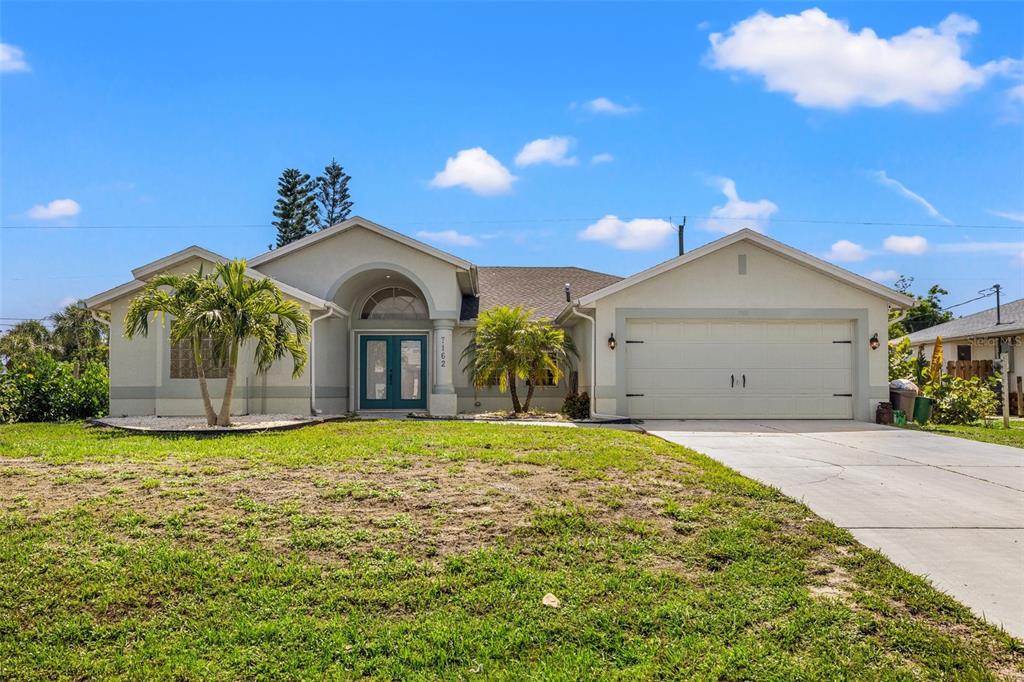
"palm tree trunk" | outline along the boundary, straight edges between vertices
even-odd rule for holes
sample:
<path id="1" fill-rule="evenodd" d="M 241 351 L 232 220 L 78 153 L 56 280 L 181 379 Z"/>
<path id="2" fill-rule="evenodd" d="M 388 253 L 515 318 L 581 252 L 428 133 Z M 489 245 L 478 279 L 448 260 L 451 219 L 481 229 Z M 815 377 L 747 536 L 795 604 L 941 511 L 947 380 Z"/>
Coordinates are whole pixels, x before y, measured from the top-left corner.
<path id="1" fill-rule="evenodd" d="M 522 407 L 524 412 L 529 412 L 531 403 L 534 393 L 535 383 L 531 380 L 529 383 L 526 398 L 524 402 Z"/>
<path id="2" fill-rule="evenodd" d="M 196 366 L 196 371 L 208 426 L 213 426 L 217 424 L 217 415 L 212 406 L 212 402 L 210 396 L 204 366 L 204 362 L 201 352 L 201 344 L 199 336 L 194 336 L 192 341 L 194 361 Z"/>
<path id="3" fill-rule="evenodd" d="M 513 405 L 513 410 L 517 415 L 523 411 L 520 402 L 517 391 L 515 373 L 511 370 L 507 370 L 506 374 L 510 393 Z"/>
<path id="4" fill-rule="evenodd" d="M 238 347 L 237 341 L 231 348 L 229 358 L 229 363 L 223 399 L 217 422 L 218 426 L 230 426 L 230 416 L 234 385 L 237 367 Z"/>

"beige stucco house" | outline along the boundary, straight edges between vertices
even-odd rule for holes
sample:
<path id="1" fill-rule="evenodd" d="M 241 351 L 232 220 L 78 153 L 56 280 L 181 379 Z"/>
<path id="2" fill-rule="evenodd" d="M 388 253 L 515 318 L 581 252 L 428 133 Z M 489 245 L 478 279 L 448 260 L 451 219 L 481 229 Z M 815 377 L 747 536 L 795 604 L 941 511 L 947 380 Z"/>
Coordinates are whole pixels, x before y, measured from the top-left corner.
<path id="1" fill-rule="evenodd" d="M 1024 370 L 1024 298 L 1000 305 L 998 316 L 996 308 L 991 308 L 945 322 L 910 334 L 905 338 L 909 339 L 911 346 L 920 356 L 930 360 L 933 354 L 936 338 L 942 339 L 945 370 L 949 361 L 961 361 L 996 360 L 1001 352 L 1008 354 L 1011 385 L 1015 385 L 1016 376 Z"/>
<path id="2" fill-rule="evenodd" d="M 591 394 L 593 415 L 644 418 L 809 418 L 870 419 L 876 402 L 887 399 L 887 323 L 889 307 L 906 307 L 912 302 L 902 294 L 750 230 L 743 230 L 626 278 L 573 267 L 481 267 L 358 216 L 248 261 L 253 277 L 269 277 L 308 311 L 313 321 L 308 366 L 301 376 L 292 379 L 287 362 L 260 376 L 243 360 L 233 410 L 238 413 L 336 414 L 359 411 L 424 411 L 440 416 L 507 408 L 510 401 L 494 387 L 478 388 L 469 384 L 459 357 L 473 335 L 478 313 L 498 304 L 524 305 L 567 329 L 581 353 L 576 368 L 559 386 L 538 386 L 538 406 L 557 410 L 570 383 Z M 115 415 L 178 415 L 203 413 L 189 354 L 171 347 L 167 329 L 156 325 L 147 338 L 125 339 L 121 324 L 130 299 L 156 272 L 193 270 L 201 264 L 223 261 L 224 256 L 193 246 L 134 270 L 132 281 L 86 300 L 91 310 L 110 312 L 110 414 Z M 223 391 L 223 379 L 210 380 L 214 399 Z"/>

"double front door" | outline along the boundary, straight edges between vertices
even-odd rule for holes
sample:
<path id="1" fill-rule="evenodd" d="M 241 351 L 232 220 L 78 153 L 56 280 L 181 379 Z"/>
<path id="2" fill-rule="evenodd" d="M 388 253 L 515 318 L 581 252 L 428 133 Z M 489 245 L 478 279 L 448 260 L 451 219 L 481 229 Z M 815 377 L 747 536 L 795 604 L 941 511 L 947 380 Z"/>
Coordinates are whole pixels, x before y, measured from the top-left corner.
<path id="1" fill-rule="evenodd" d="M 426 408 L 426 335 L 372 335 L 360 337 L 360 409 L 409 409 Z"/>

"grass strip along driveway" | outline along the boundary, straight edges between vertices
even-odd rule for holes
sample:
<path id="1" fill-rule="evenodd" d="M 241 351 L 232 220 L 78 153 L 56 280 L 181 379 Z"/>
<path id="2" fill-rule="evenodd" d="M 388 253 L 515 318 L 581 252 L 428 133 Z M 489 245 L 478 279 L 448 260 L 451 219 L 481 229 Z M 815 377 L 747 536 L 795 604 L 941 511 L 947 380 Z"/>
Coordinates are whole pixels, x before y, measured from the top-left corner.
<path id="1" fill-rule="evenodd" d="M 1004 428 L 1001 419 L 991 419 L 983 423 L 968 425 L 950 425 L 928 424 L 922 426 L 912 425 L 908 428 L 914 428 L 934 433 L 1013 447 L 1024 448 L 1024 420 L 1016 419 L 1011 420 L 1009 429 Z"/>
<path id="2" fill-rule="evenodd" d="M 74 424 L 0 426 L 0 678 L 346 678 L 459 679 L 463 678 L 922 679 L 1024 678 L 1023 646 L 801 505 L 694 452 L 636 432 L 458 423 L 344 422 L 281 433 L 210 438 L 140 436 Z M 541 603 L 549 592 L 559 606 Z"/>

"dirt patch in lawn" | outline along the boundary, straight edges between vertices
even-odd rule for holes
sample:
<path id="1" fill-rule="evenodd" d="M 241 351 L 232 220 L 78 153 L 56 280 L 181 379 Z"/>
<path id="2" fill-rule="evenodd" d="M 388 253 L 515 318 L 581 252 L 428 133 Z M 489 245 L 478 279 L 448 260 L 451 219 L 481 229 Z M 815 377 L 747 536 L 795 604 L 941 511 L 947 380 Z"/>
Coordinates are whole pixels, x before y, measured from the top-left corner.
<path id="1" fill-rule="evenodd" d="M 298 550 L 331 562 L 378 549 L 396 550 L 419 558 L 457 554 L 493 544 L 530 526 L 539 511 L 563 508 L 584 510 L 595 522 L 641 522 L 649 532 L 673 534 L 673 520 L 663 513 L 665 498 L 679 499 L 685 487 L 672 479 L 609 472 L 604 478 L 579 480 L 573 472 L 556 467 L 526 464 L 502 465 L 417 458 L 386 462 L 357 461 L 340 465 L 285 468 L 263 466 L 235 459 L 201 463 L 175 461 L 52 465 L 26 458 L 0 460 L 0 496 L 4 510 L 35 519 L 84 507 L 103 521 L 102 528 L 122 541 L 166 535 L 185 542 L 236 541 L 256 542 L 275 550 Z M 679 568 L 667 559 L 659 569 Z"/>

